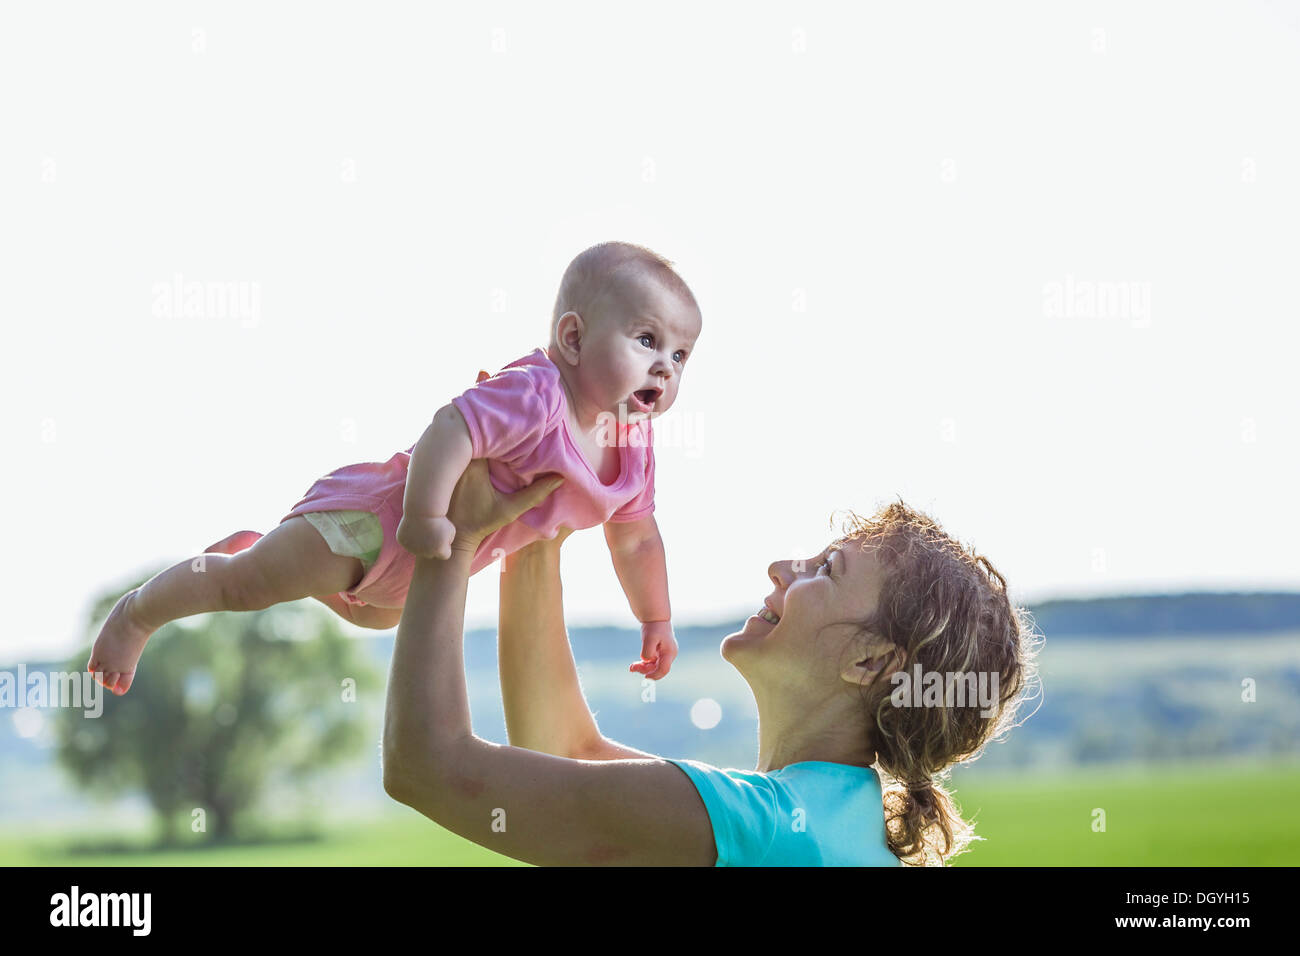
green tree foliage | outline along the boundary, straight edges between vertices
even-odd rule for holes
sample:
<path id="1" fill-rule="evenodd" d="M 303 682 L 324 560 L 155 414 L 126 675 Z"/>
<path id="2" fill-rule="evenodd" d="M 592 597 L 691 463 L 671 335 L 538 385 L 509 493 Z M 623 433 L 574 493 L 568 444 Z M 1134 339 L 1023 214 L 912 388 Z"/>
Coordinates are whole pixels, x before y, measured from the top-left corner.
<path id="1" fill-rule="evenodd" d="M 257 612 L 204 614 L 167 625 L 151 637 L 130 692 L 120 698 L 104 691 L 103 715 L 93 719 L 73 707 L 57 711 L 57 757 L 80 785 L 110 793 L 142 789 L 158 815 L 163 842 L 175 841 L 179 814 L 188 823 L 195 808 L 203 810 L 211 840 L 229 840 L 275 774 L 302 783 L 324 766 L 356 753 L 366 740 L 377 738 L 377 728 L 367 727 L 359 700 L 382 687 L 383 682 L 354 639 L 343 634 L 334 616 L 315 602 L 301 601 Z M 92 641 L 122 591 L 101 598 L 91 612 Z M 83 669 L 90 645 L 67 665 L 69 670 Z"/>

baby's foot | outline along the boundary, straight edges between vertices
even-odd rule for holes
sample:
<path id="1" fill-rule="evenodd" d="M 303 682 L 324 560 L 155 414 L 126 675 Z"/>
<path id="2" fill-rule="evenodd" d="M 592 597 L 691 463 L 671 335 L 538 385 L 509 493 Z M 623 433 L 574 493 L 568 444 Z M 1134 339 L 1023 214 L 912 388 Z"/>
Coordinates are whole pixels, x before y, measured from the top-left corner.
<path id="1" fill-rule="evenodd" d="M 205 549 L 205 553 L 235 554 L 250 547 L 264 535 L 258 532 L 245 530 L 236 532 Z"/>
<path id="2" fill-rule="evenodd" d="M 125 593 L 112 609 L 93 646 L 87 670 L 102 675 L 96 680 L 118 696 L 125 694 L 132 684 L 137 664 L 152 630 L 138 621 L 132 608 L 139 588 Z"/>

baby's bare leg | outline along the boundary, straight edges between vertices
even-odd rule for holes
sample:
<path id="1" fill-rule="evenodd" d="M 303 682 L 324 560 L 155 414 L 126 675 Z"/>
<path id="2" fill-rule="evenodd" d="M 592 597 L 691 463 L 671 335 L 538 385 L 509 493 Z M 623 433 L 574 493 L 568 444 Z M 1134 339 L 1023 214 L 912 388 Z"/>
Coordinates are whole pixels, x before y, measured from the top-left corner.
<path id="1" fill-rule="evenodd" d="M 125 595 L 112 610 L 93 647 L 87 670 L 103 673 L 102 683 L 119 695 L 127 692 L 134 677 L 136 664 L 151 633 L 171 621 L 203 612 L 260 610 L 279 603 L 352 588 L 362 578 L 361 560 L 334 554 L 317 531 L 301 516 L 289 519 L 249 547 L 234 554 L 206 553 L 176 564 Z"/>
<path id="2" fill-rule="evenodd" d="M 336 593 L 325 595 L 316 595 L 315 598 L 332 610 L 339 616 L 358 626 L 370 629 L 386 630 L 395 628 L 400 621 L 402 609 L 382 607 L 369 604 L 363 605 L 353 605 L 346 602 Z"/>
<path id="3" fill-rule="evenodd" d="M 364 606 L 350 606 L 351 620 L 357 625 L 368 629 L 387 630 L 397 627 L 402 615 L 402 609 L 366 605 Z"/>
<path id="4" fill-rule="evenodd" d="M 382 608 L 371 605 L 351 605 L 343 599 L 338 592 L 313 596 L 341 618 L 359 626 L 374 629 L 392 629 L 400 620 L 401 609 Z M 250 547 L 262 536 L 258 532 L 242 531 L 231 535 L 204 550 L 209 553 L 232 554 Z"/>
<path id="5" fill-rule="evenodd" d="M 352 606 L 347 603 L 336 593 L 314 595 L 314 598 L 319 601 L 341 618 L 350 622 L 355 623 L 351 610 Z"/>

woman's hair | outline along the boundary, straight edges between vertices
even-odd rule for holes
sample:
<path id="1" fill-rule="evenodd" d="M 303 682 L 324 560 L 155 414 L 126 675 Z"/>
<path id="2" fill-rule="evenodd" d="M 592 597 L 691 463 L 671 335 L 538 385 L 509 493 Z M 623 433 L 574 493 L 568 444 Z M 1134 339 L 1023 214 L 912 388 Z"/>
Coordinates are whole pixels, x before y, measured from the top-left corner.
<path id="1" fill-rule="evenodd" d="M 1004 578 L 985 557 L 951 539 L 934 520 L 898 501 L 865 519 L 852 512 L 842 528 L 841 546 L 856 543 L 877 553 L 884 571 L 878 607 L 863 629 L 894 644 L 902 654 L 899 672 L 908 675 L 905 683 L 887 666 L 865 689 L 865 701 L 874 719 L 873 739 L 880 767 L 888 777 L 883 796 L 889 850 L 909 865 L 943 864 L 978 839 L 937 777 L 946 778 L 953 764 L 974 761 L 988 742 L 1002 738 L 1016 723 L 1016 713 L 1038 683 L 1034 659 L 1041 644 L 1028 613 L 1010 603 Z M 923 675 L 938 674 L 944 696 L 942 705 L 915 685 L 917 664 Z M 966 681 L 957 684 L 955 675 L 966 675 Z"/>

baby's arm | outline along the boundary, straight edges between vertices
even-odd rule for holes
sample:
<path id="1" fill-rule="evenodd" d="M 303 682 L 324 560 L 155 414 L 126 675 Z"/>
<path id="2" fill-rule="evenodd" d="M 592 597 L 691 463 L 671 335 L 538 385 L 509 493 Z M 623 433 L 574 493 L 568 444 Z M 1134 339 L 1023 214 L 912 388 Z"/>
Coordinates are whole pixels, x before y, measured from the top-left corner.
<path id="1" fill-rule="evenodd" d="M 411 554 L 422 557 L 449 558 L 456 527 L 445 517 L 453 490 L 472 458 L 471 438 L 464 418 L 454 405 L 448 404 L 439 409 L 412 451 L 404 494 L 403 515 L 397 531 L 397 542 Z"/>
<path id="2" fill-rule="evenodd" d="M 652 679 L 658 679 L 666 676 L 678 651 L 670 621 L 671 617 L 664 545 L 652 514 L 641 519 L 629 522 L 605 522 L 604 529 L 616 572 L 634 614 L 642 624 L 642 661 L 629 668 Z"/>

